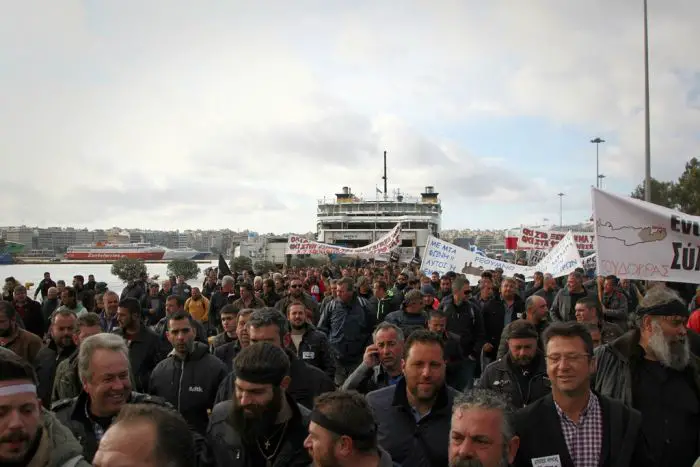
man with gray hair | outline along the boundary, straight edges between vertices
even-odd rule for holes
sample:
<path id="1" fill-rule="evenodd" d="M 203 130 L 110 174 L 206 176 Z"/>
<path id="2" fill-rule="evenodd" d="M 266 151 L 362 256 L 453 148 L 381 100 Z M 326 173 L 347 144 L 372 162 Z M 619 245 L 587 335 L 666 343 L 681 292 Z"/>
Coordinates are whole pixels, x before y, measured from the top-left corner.
<path id="1" fill-rule="evenodd" d="M 567 286 L 558 292 L 550 308 L 551 321 L 575 321 L 575 305 L 579 299 L 588 297 L 596 299 L 595 294 L 586 290 L 583 284 L 584 275 L 577 271 L 570 273 L 567 279 Z"/>
<path id="2" fill-rule="evenodd" d="M 92 462 L 100 440 L 124 405 L 128 403 L 155 403 L 161 405 L 166 405 L 165 401 L 148 395 L 132 392 L 127 345 L 123 338 L 115 334 L 100 333 L 87 338 L 81 344 L 78 357 L 79 375 L 84 391 L 76 398 L 59 401 L 52 405 L 52 409 L 58 418 L 74 435 L 80 442 L 83 448 L 83 454 L 88 461 Z"/>
<path id="3" fill-rule="evenodd" d="M 700 376 L 698 372 L 700 360 L 690 352 L 686 326 L 688 315 L 687 307 L 676 292 L 664 286 L 657 286 L 650 289 L 641 301 L 636 312 L 636 328 L 616 340 L 597 349 L 597 372 L 594 389 L 601 394 L 618 399 L 642 413 L 642 431 L 650 446 L 651 451 L 657 455 L 656 465 L 660 467 L 690 465 L 700 456 Z"/>
<path id="4" fill-rule="evenodd" d="M 373 334 L 373 343 L 366 348 L 362 362 L 345 381 L 342 386 L 342 390 L 355 390 L 362 394 L 366 394 L 372 391 L 396 384 L 402 376 L 402 359 L 404 347 L 404 334 L 398 326 L 387 322 L 383 322 L 378 325 Z"/>
<path id="5" fill-rule="evenodd" d="M 208 315 L 208 321 L 212 327 L 216 326 L 216 328 L 219 332 L 223 331 L 220 324 L 220 319 L 219 312 L 224 305 L 231 304 L 237 298 L 235 294 L 235 279 L 231 276 L 224 276 L 221 280 L 221 288 L 212 294 L 209 304 Z"/>
<path id="6" fill-rule="evenodd" d="M 458 397 L 454 400 L 449 441 L 449 467 L 506 467 L 514 461 L 519 445 L 519 438 L 515 433 L 510 419 L 512 415 L 509 405 L 495 392 L 483 389 L 474 389 Z"/>

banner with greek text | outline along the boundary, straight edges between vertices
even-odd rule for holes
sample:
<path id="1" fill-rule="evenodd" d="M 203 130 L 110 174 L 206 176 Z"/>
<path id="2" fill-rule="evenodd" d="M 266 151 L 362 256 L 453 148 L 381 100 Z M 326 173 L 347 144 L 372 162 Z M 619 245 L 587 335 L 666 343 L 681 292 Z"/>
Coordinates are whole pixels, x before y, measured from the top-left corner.
<path id="1" fill-rule="evenodd" d="M 698 283 L 700 279 L 700 217 L 688 215 L 681 212 L 632 198 L 619 196 L 593 188 L 592 193 L 596 234 L 597 268 L 600 275 L 614 275 L 623 279 L 628 279 Z"/>
<path id="2" fill-rule="evenodd" d="M 380 255 L 389 255 L 392 250 L 400 245 L 401 241 L 401 224 L 399 223 L 393 229 L 373 243 L 369 245 L 357 248 L 350 248 L 327 244 L 309 240 L 304 237 L 293 235 L 289 237 L 286 249 L 284 254 L 303 255 L 326 255 L 330 254 L 339 255 L 347 255 L 356 256 L 362 258 L 370 258 Z"/>
<path id="3" fill-rule="evenodd" d="M 426 249 L 420 269 L 427 275 L 437 272 L 441 275 L 451 271 L 464 274 L 473 283 L 479 280 L 482 272 L 502 267 L 504 276 L 512 276 L 517 273 L 525 276 L 525 281 L 531 281 L 535 272 L 539 271 L 552 274 L 556 277 L 567 275 L 581 265 L 581 259 L 572 235 L 570 233 L 535 266 L 522 266 L 478 255 L 472 252 L 431 236 L 428 237 Z"/>
<path id="4" fill-rule="evenodd" d="M 595 270 L 597 266 L 597 256 L 594 252 L 593 254 L 587 256 L 583 258 L 582 259 L 582 267 L 587 271 L 591 270 Z"/>
<path id="5" fill-rule="evenodd" d="M 517 250 L 548 250 L 552 248 L 566 236 L 567 232 L 562 231 L 546 230 L 530 228 L 521 228 L 517 238 Z M 595 236 L 593 232 L 572 232 L 575 241 L 578 249 L 582 251 L 594 251 L 594 246 Z"/>

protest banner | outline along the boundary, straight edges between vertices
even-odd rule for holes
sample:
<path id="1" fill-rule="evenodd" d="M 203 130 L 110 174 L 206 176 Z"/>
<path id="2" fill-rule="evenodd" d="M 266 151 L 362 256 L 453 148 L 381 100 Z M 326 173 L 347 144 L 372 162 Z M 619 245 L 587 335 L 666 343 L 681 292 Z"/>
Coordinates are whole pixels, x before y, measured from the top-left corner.
<path id="1" fill-rule="evenodd" d="M 540 249 L 545 250 L 552 248 L 566 236 L 568 232 L 528 228 L 522 228 L 519 233 L 517 239 L 517 250 L 536 250 Z M 595 236 L 593 232 L 572 232 L 578 250 L 585 251 L 593 251 Z"/>
<path id="2" fill-rule="evenodd" d="M 568 274 L 581 265 L 581 260 L 572 235 L 567 234 L 561 244 L 552 249 L 536 266 L 522 266 L 482 256 L 431 236 L 428 237 L 426 249 L 421 266 L 423 273 L 427 275 L 437 272 L 441 275 L 451 271 L 464 274 L 472 283 L 479 280 L 482 272 L 502 267 L 504 276 L 512 276 L 517 273 L 523 275 L 526 281 L 531 281 L 535 272 L 550 273 L 558 277 Z"/>
<path id="3" fill-rule="evenodd" d="M 630 279 L 697 283 L 700 279 L 700 217 L 688 215 L 681 212 L 635 199 L 616 195 L 593 188 L 592 191 L 596 236 L 597 268 L 600 275 L 614 275 L 622 279 Z"/>
<path id="4" fill-rule="evenodd" d="M 369 245 L 357 248 L 349 248 L 312 241 L 300 236 L 293 235 L 289 237 L 286 249 L 284 254 L 303 255 L 329 255 L 327 254 L 356 256 L 362 258 L 370 258 L 380 255 L 389 255 L 391 251 L 400 245 L 401 241 L 401 224 L 399 223 L 393 229 L 373 243 Z"/>
<path id="5" fill-rule="evenodd" d="M 550 251 L 534 268 L 542 272 L 551 274 L 555 277 L 560 277 L 568 274 L 572 272 L 577 268 L 582 267 L 581 258 L 572 232 L 571 231 L 566 234 L 564 238 L 555 245 Z"/>
<path id="6" fill-rule="evenodd" d="M 539 249 L 537 250 L 531 250 L 529 251 L 528 260 L 528 265 L 530 266 L 534 266 L 540 262 L 547 254 L 548 250 L 545 250 Z"/>
<path id="7" fill-rule="evenodd" d="M 597 256 L 594 252 L 593 254 L 587 256 L 583 258 L 582 259 L 582 267 L 587 271 L 591 270 L 595 270 L 597 266 Z"/>

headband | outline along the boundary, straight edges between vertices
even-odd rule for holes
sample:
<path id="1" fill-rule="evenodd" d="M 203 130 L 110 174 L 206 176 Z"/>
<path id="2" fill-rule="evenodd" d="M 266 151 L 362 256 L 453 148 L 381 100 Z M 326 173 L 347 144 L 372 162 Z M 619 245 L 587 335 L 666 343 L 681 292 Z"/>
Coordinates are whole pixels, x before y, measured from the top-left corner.
<path id="1" fill-rule="evenodd" d="M 23 384 L 8 385 L 6 386 L 0 387 L 0 397 L 4 396 L 8 396 L 26 393 L 37 394 L 36 385 L 29 383 L 25 383 Z"/>
<path id="2" fill-rule="evenodd" d="M 376 424 L 369 432 L 363 432 L 357 431 L 341 422 L 332 420 L 319 411 L 315 410 L 311 413 L 310 420 L 322 427 L 341 436 L 345 435 L 355 440 L 373 440 L 376 436 Z"/>
<path id="3" fill-rule="evenodd" d="M 679 300 L 672 300 L 671 302 L 653 306 L 644 308 L 639 308 L 636 313 L 641 316 L 645 315 L 662 316 L 679 316 L 686 317 L 688 314 L 688 309 Z"/>

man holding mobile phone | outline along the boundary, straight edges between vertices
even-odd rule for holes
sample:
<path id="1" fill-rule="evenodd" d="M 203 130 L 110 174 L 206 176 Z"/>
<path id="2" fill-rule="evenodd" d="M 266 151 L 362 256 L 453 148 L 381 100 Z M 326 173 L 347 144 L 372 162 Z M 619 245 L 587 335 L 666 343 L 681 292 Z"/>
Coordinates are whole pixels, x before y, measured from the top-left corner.
<path id="1" fill-rule="evenodd" d="M 372 391 L 396 384 L 403 377 L 401 366 L 404 342 L 404 335 L 400 328 L 391 323 L 381 322 L 373 333 L 373 343 L 366 348 L 362 362 L 352 374 L 347 378 L 342 387 L 343 390 L 355 390 L 362 394 L 366 394 Z"/>

